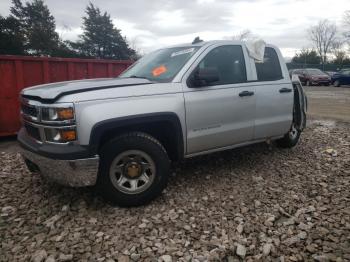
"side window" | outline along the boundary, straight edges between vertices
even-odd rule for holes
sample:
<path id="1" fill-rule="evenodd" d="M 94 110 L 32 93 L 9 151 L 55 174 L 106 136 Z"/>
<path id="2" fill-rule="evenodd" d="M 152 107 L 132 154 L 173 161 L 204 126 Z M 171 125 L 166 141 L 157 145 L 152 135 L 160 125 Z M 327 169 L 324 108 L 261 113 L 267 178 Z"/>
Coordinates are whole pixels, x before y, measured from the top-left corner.
<path id="1" fill-rule="evenodd" d="M 279 80 L 283 78 L 280 64 L 277 53 L 276 52 L 273 48 L 266 47 L 265 50 L 264 55 L 264 59 L 263 63 L 255 62 L 258 81 L 270 81 Z"/>
<path id="2" fill-rule="evenodd" d="M 238 83 L 247 81 L 245 61 L 243 51 L 241 46 L 228 45 L 218 47 L 210 51 L 200 63 L 198 67 L 201 69 L 206 68 L 213 68 L 218 70 L 219 76 L 219 80 L 210 84 L 211 85 L 220 85 Z"/>

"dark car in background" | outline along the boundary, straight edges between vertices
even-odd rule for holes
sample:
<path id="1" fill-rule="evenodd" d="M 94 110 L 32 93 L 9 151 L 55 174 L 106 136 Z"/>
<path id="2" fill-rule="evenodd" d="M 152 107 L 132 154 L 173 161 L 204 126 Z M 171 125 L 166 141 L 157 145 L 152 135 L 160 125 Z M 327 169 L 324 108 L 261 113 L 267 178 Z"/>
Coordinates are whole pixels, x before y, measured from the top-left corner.
<path id="1" fill-rule="evenodd" d="M 338 72 L 336 71 L 324 71 L 325 73 L 331 77 Z"/>
<path id="2" fill-rule="evenodd" d="M 294 69 L 290 71 L 290 75 L 296 74 L 299 78 L 301 83 L 308 86 L 315 85 L 326 85 L 326 86 L 330 85 L 331 81 L 331 77 L 327 74 L 319 69 L 309 68 L 305 68 L 307 69 Z"/>
<path id="3" fill-rule="evenodd" d="M 332 74 L 331 82 L 334 86 L 338 87 L 342 85 L 350 85 L 350 69 L 345 69 L 338 72 L 333 75 Z"/>

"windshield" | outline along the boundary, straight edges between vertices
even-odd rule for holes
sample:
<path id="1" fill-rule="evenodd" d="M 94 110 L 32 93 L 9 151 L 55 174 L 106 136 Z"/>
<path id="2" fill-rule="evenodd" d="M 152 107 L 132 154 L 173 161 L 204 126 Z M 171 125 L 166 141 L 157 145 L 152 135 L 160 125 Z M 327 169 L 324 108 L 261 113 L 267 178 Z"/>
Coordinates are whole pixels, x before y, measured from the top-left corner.
<path id="1" fill-rule="evenodd" d="M 325 73 L 318 69 L 309 69 L 307 70 L 308 74 L 313 75 L 327 75 Z"/>
<path id="2" fill-rule="evenodd" d="M 121 73 L 120 77 L 125 78 L 131 77 L 138 78 L 146 78 L 152 81 L 163 82 L 170 82 L 185 64 L 193 55 L 199 48 L 198 46 L 194 47 L 190 47 L 178 47 L 162 49 L 153 52 L 149 54 L 142 58 L 138 61 L 130 68 L 122 74 Z"/>

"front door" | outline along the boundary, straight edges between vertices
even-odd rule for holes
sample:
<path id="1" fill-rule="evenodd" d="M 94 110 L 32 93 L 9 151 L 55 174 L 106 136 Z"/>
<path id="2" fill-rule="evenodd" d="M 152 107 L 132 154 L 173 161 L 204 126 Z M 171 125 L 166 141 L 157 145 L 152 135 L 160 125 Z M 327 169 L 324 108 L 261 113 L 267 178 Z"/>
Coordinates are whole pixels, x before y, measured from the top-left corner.
<path id="1" fill-rule="evenodd" d="M 246 51 L 241 45 L 220 45 L 218 46 L 213 46 L 205 51 L 198 59 L 196 64 L 192 66 L 190 74 L 184 83 L 184 93 L 186 113 L 187 133 L 187 154 L 193 154 L 233 145 L 252 140 L 254 135 L 255 105 L 255 86 L 247 82 L 247 75 L 245 55 Z M 188 80 L 199 68 L 216 69 L 219 75 L 219 80 L 208 85 L 194 87 L 189 84 Z"/>

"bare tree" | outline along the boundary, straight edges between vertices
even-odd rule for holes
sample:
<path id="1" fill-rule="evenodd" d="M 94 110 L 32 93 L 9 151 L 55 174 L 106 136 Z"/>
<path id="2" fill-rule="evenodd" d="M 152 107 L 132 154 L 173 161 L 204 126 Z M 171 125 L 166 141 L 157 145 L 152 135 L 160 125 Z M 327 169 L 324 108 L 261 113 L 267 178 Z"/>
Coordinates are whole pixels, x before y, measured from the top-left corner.
<path id="1" fill-rule="evenodd" d="M 145 55 L 144 54 L 143 50 L 139 47 L 139 41 L 137 37 L 134 37 L 130 40 L 128 40 L 128 43 L 130 47 L 134 50 L 135 50 L 135 54 L 132 58 L 133 60 L 137 60 L 141 58 L 141 57 Z"/>
<path id="2" fill-rule="evenodd" d="M 333 64 L 334 63 L 339 65 L 343 65 L 344 62 L 347 58 L 347 54 L 346 54 L 344 46 L 345 46 L 345 41 L 338 40 L 333 43 L 331 47 L 331 51 L 334 56 Z"/>
<path id="3" fill-rule="evenodd" d="M 344 12 L 343 23 L 345 27 L 345 30 L 344 35 L 348 42 L 350 43 L 350 10 L 348 10 Z"/>
<path id="4" fill-rule="evenodd" d="M 325 18 L 324 20 L 319 21 L 317 25 L 311 27 L 308 31 L 309 37 L 310 39 L 313 43 L 315 47 L 321 58 L 322 65 L 324 65 L 327 61 L 327 56 L 330 52 L 331 51 L 331 47 L 337 39 L 336 37 L 337 29 L 336 25 Z"/>
<path id="5" fill-rule="evenodd" d="M 350 10 L 348 10 L 344 12 L 344 16 L 343 20 L 345 25 L 349 27 L 350 30 Z"/>

